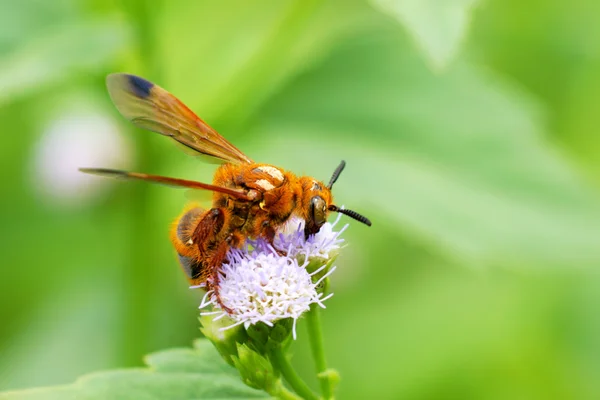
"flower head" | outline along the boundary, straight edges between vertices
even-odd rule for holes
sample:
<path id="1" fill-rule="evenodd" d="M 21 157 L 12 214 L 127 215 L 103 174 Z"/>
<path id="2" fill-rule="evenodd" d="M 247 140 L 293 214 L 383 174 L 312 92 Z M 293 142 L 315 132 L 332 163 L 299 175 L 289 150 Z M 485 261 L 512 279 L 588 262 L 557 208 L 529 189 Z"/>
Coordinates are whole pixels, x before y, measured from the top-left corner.
<path id="1" fill-rule="evenodd" d="M 315 303 L 324 308 L 323 302 L 330 296 L 323 297 L 323 293 L 318 293 L 317 287 L 324 278 L 313 283 L 311 276 L 306 269 L 306 264 L 299 265 L 297 259 L 279 254 L 263 240 L 259 239 L 252 247 L 248 246 L 243 249 L 232 249 L 228 255 L 228 262 L 223 265 L 220 272 L 219 285 L 219 296 L 224 306 L 231 310 L 229 314 L 224 311 L 215 311 L 220 315 L 214 319 L 227 316 L 236 322 L 229 327 L 243 324 L 247 329 L 250 325 L 262 322 L 270 326 L 275 322 L 281 319 L 292 318 L 295 322 L 302 314 L 310 309 L 311 304 Z M 215 295 L 212 291 L 208 293 L 200 307 L 202 308 L 212 304 L 215 308 L 219 308 Z"/>
<path id="2" fill-rule="evenodd" d="M 214 320 L 226 317 L 232 320 L 232 324 L 220 329 L 227 329 L 243 324 L 246 329 L 251 325 L 261 322 L 272 327 L 276 321 L 290 318 L 294 321 L 292 331 L 295 339 L 295 327 L 297 319 L 315 303 L 319 306 L 325 308 L 323 302 L 333 294 L 325 296 L 320 285 L 336 268 L 329 268 L 343 241 L 339 236 L 346 226 L 339 232 L 332 231 L 335 224 L 326 223 L 317 234 L 305 239 L 304 232 L 304 221 L 295 217 L 277 234 L 273 246 L 261 238 L 255 241 L 249 240 L 242 249 L 233 249 L 228 252 L 227 262 L 222 265 L 219 276 L 218 292 L 221 303 L 229 312 L 222 309 L 213 290 L 207 292 L 199 308 L 204 308 L 212 304 L 215 311 L 201 313 L 205 315 L 217 315 Z M 309 264 L 313 267 L 307 270 Z"/>
<path id="3" fill-rule="evenodd" d="M 339 214 L 334 223 L 325 223 L 316 234 L 310 236 L 305 238 L 304 231 L 305 221 L 297 217 L 292 217 L 280 232 L 275 236 L 274 243 L 274 247 L 278 250 L 286 252 L 289 256 L 300 257 L 310 260 L 317 259 L 326 262 L 336 257 L 340 250 L 344 241 L 340 236 L 347 228 L 348 224 L 338 231 L 334 231 L 334 228 L 340 220 L 341 214 Z"/>

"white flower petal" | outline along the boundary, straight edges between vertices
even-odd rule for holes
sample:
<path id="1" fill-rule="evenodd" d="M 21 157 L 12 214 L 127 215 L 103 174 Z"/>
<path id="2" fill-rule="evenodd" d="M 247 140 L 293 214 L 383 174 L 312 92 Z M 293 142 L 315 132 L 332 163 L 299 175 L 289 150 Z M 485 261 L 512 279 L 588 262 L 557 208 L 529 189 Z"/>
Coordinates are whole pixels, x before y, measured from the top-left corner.
<path id="1" fill-rule="evenodd" d="M 340 238 L 341 233 L 347 229 L 348 223 L 339 231 L 332 230 L 338 223 L 342 214 L 339 214 L 334 223 L 325 223 L 315 235 L 312 235 L 305 239 L 304 234 L 304 229 L 305 221 L 297 217 L 292 217 L 276 235 L 274 241 L 274 247 L 278 250 L 287 252 L 288 256 L 296 256 L 301 255 L 305 256 L 309 259 L 316 258 L 327 260 L 335 256 L 342 246 L 344 240 Z"/>
<path id="2" fill-rule="evenodd" d="M 339 234 L 346 229 L 347 225 L 338 232 L 332 230 L 339 220 L 339 216 L 333 224 L 325 223 L 318 233 L 305 240 L 304 231 L 304 220 L 293 216 L 276 237 L 272 246 L 263 239 L 248 241 L 245 248 L 230 250 L 227 257 L 229 261 L 222 265 L 220 273 L 218 293 L 223 306 L 232 311 L 230 314 L 222 310 L 215 293 L 210 290 L 201 303 L 201 309 L 210 306 L 217 310 L 213 314 L 220 314 L 215 319 L 220 319 L 226 315 L 233 320 L 234 324 L 223 329 L 243 324 L 246 328 L 261 321 L 271 327 L 277 320 L 293 318 L 293 336 L 296 337 L 295 329 L 297 319 L 308 310 L 313 303 L 325 309 L 324 301 L 330 298 L 332 294 L 325 296 L 317 291 L 317 287 L 334 271 L 335 267 L 330 268 L 314 283 L 313 276 L 323 271 L 327 266 L 330 259 L 336 255 L 344 241 Z M 315 259 L 323 265 L 310 274 L 305 267 Z M 288 252 L 282 256 L 280 252 Z M 299 264 L 299 258 L 303 264 Z"/>

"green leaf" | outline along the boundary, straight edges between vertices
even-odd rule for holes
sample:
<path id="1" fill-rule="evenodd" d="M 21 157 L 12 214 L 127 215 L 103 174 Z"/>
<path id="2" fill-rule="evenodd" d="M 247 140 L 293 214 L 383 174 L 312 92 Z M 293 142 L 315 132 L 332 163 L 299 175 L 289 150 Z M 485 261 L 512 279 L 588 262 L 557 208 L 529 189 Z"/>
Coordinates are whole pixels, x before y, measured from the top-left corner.
<path id="1" fill-rule="evenodd" d="M 434 68 L 439 70 L 447 66 L 456 55 L 467 33 L 473 8 L 479 0 L 372 0 L 375 7 L 399 20 L 407 29 L 417 44 L 428 58 Z"/>
<path id="2" fill-rule="evenodd" d="M 328 341 L 332 365 L 339 365 L 343 379 L 339 398 L 450 399 L 591 399 L 599 396 L 582 396 L 581 376 L 571 374 L 573 366 L 565 363 L 564 352 L 572 346 L 573 337 L 555 328 L 557 321 L 567 321 L 574 335 L 596 332 L 581 327 L 563 307 L 579 296 L 573 279 L 548 275 L 544 278 L 513 279 L 517 276 L 501 272 L 490 274 L 457 273 L 457 268 L 439 274 L 428 270 L 407 288 L 396 282 L 400 288 L 383 292 L 373 289 L 361 297 L 346 292 L 344 300 L 338 299 L 340 307 L 324 321 L 332 335 Z M 347 350 L 370 334 L 374 337 L 364 347 L 368 350 L 357 352 L 360 362 L 344 363 Z M 363 380 L 366 365 L 370 365 L 369 379 Z M 357 330 L 357 315 L 365 330 Z M 592 317 L 586 323 L 597 324 L 597 317 Z M 377 302 L 366 302 L 363 298 L 377 298 Z M 591 354 L 589 345 L 580 351 Z M 496 385 L 497 380 L 511 384 Z M 495 371 L 481 374 L 482 369 Z M 361 385 L 352 385 L 358 379 Z M 590 368 L 587 372 L 595 376 Z"/>
<path id="3" fill-rule="evenodd" d="M 250 2 L 243 0 L 234 0 L 226 3 L 218 2 L 192 2 L 183 7 L 178 3 L 166 3 L 160 18 L 164 20 L 158 45 L 164 52 L 166 82 L 162 84 L 196 110 L 208 121 L 219 119 L 229 122 L 242 120 L 250 115 L 287 81 L 322 57 L 343 34 L 360 26 L 366 8 L 362 2 L 343 0 L 328 1 L 310 0 L 275 2 L 268 0 L 258 0 Z M 202 16 L 202 23 L 198 24 L 198 15 Z"/>
<path id="4" fill-rule="evenodd" d="M 245 386 L 240 380 L 236 370 L 228 366 L 207 340 L 198 340 L 193 349 L 173 349 L 151 354 L 145 358 L 149 368 L 122 370 L 95 373 L 81 377 L 74 384 L 61 386 L 0 393 L 0 400 L 22 400 L 83 399 L 87 400 L 104 399 L 136 400 L 191 399 L 234 399 L 271 398 L 265 394 Z"/>
<path id="5" fill-rule="evenodd" d="M 33 39 L 15 48 L 10 52 L 0 57 L 0 105 L 48 85 L 70 78 L 76 73 L 85 71 L 96 70 L 112 60 L 128 41 L 127 31 L 121 22 L 115 19 L 103 19 L 79 21 L 77 20 L 55 27 Z"/>
<path id="6" fill-rule="evenodd" d="M 459 64 L 442 76 L 437 76 L 426 69 L 406 44 L 395 37 L 379 35 L 356 42 L 335 53 L 324 64 L 289 87 L 265 110 L 260 135 L 265 153 L 254 157 L 326 180 L 342 157 L 349 164 L 334 188 L 336 201 L 371 217 L 375 235 L 379 224 L 388 224 L 417 236 L 449 254 L 478 265 L 502 264 L 544 266 L 598 266 L 600 259 L 600 204 L 597 194 L 544 137 L 540 108 L 531 98 L 490 73 L 468 64 Z"/>

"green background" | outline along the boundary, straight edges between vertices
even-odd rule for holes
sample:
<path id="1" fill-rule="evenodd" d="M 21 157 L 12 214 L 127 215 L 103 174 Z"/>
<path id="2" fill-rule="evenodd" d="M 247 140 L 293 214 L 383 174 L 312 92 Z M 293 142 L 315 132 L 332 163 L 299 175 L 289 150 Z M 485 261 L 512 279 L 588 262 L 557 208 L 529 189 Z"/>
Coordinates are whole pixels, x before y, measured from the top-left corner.
<path id="1" fill-rule="evenodd" d="M 143 354 L 164 348 L 189 345 L 198 334 L 197 307 L 202 293 L 189 290 L 168 239 L 168 228 L 190 197 L 185 191 L 81 177 L 76 166 L 123 167 L 144 172 L 210 181 L 215 166 L 183 154 L 162 137 L 133 128 L 113 109 L 104 86 L 105 74 L 122 71 L 141 75 L 168 89 L 251 158 L 326 180 L 342 158 L 349 164 L 333 190 L 337 203 L 365 214 L 374 222 L 371 229 L 351 221 L 331 285 L 335 294 L 323 315 L 328 360 L 342 375 L 339 398 L 434 399 L 600 399 L 600 195 L 600 24 L 600 4 L 593 0 L 557 1 L 476 0 L 186 1 L 1 1 L 0 6 L 0 176 L 3 186 L 0 198 L 0 302 L 0 390 L 66 383 L 90 371 L 141 364 Z M 302 322 L 293 360 L 300 373 L 317 388 Z"/>

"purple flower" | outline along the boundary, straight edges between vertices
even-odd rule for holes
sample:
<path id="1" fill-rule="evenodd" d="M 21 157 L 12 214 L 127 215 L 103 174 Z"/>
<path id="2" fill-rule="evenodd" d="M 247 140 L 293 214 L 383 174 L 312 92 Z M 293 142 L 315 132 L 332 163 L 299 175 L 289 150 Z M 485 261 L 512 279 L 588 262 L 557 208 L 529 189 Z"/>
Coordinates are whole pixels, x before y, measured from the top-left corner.
<path id="1" fill-rule="evenodd" d="M 324 295 L 319 286 L 336 268 L 329 266 L 343 244 L 340 234 L 346 229 L 347 225 L 338 232 L 333 230 L 339 219 L 332 224 L 326 223 L 317 234 L 304 238 L 304 220 L 293 217 L 277 235 L 272 246 L 263 239 L 249 240 L 242 249 L 233 249 L 228 252 L 227 262 L 222 265 L 219 280 L 219 295 L 223 305 L 229 309 L 231 313 L 222 310 L 216 299 L 214 291 L 208 291 L 202 301 L 200 309 L 212 306 L 213 311 L 200 313 L 204 315 L 216 315 L 214 321 L 224 318 L 231 319 L 231 324 L 221 329 L 225 330 L 243 324 L 246 329 L 251 325 L 262 322 L 271 327 L 279 319 L 293 318 L 293 336 L 296 337 L 295 327 L 298 319 L 315 303 L 325 309 L 323 302 L 334 294 Z M 311 264 L 310 273 L 306 267 Z"/>

